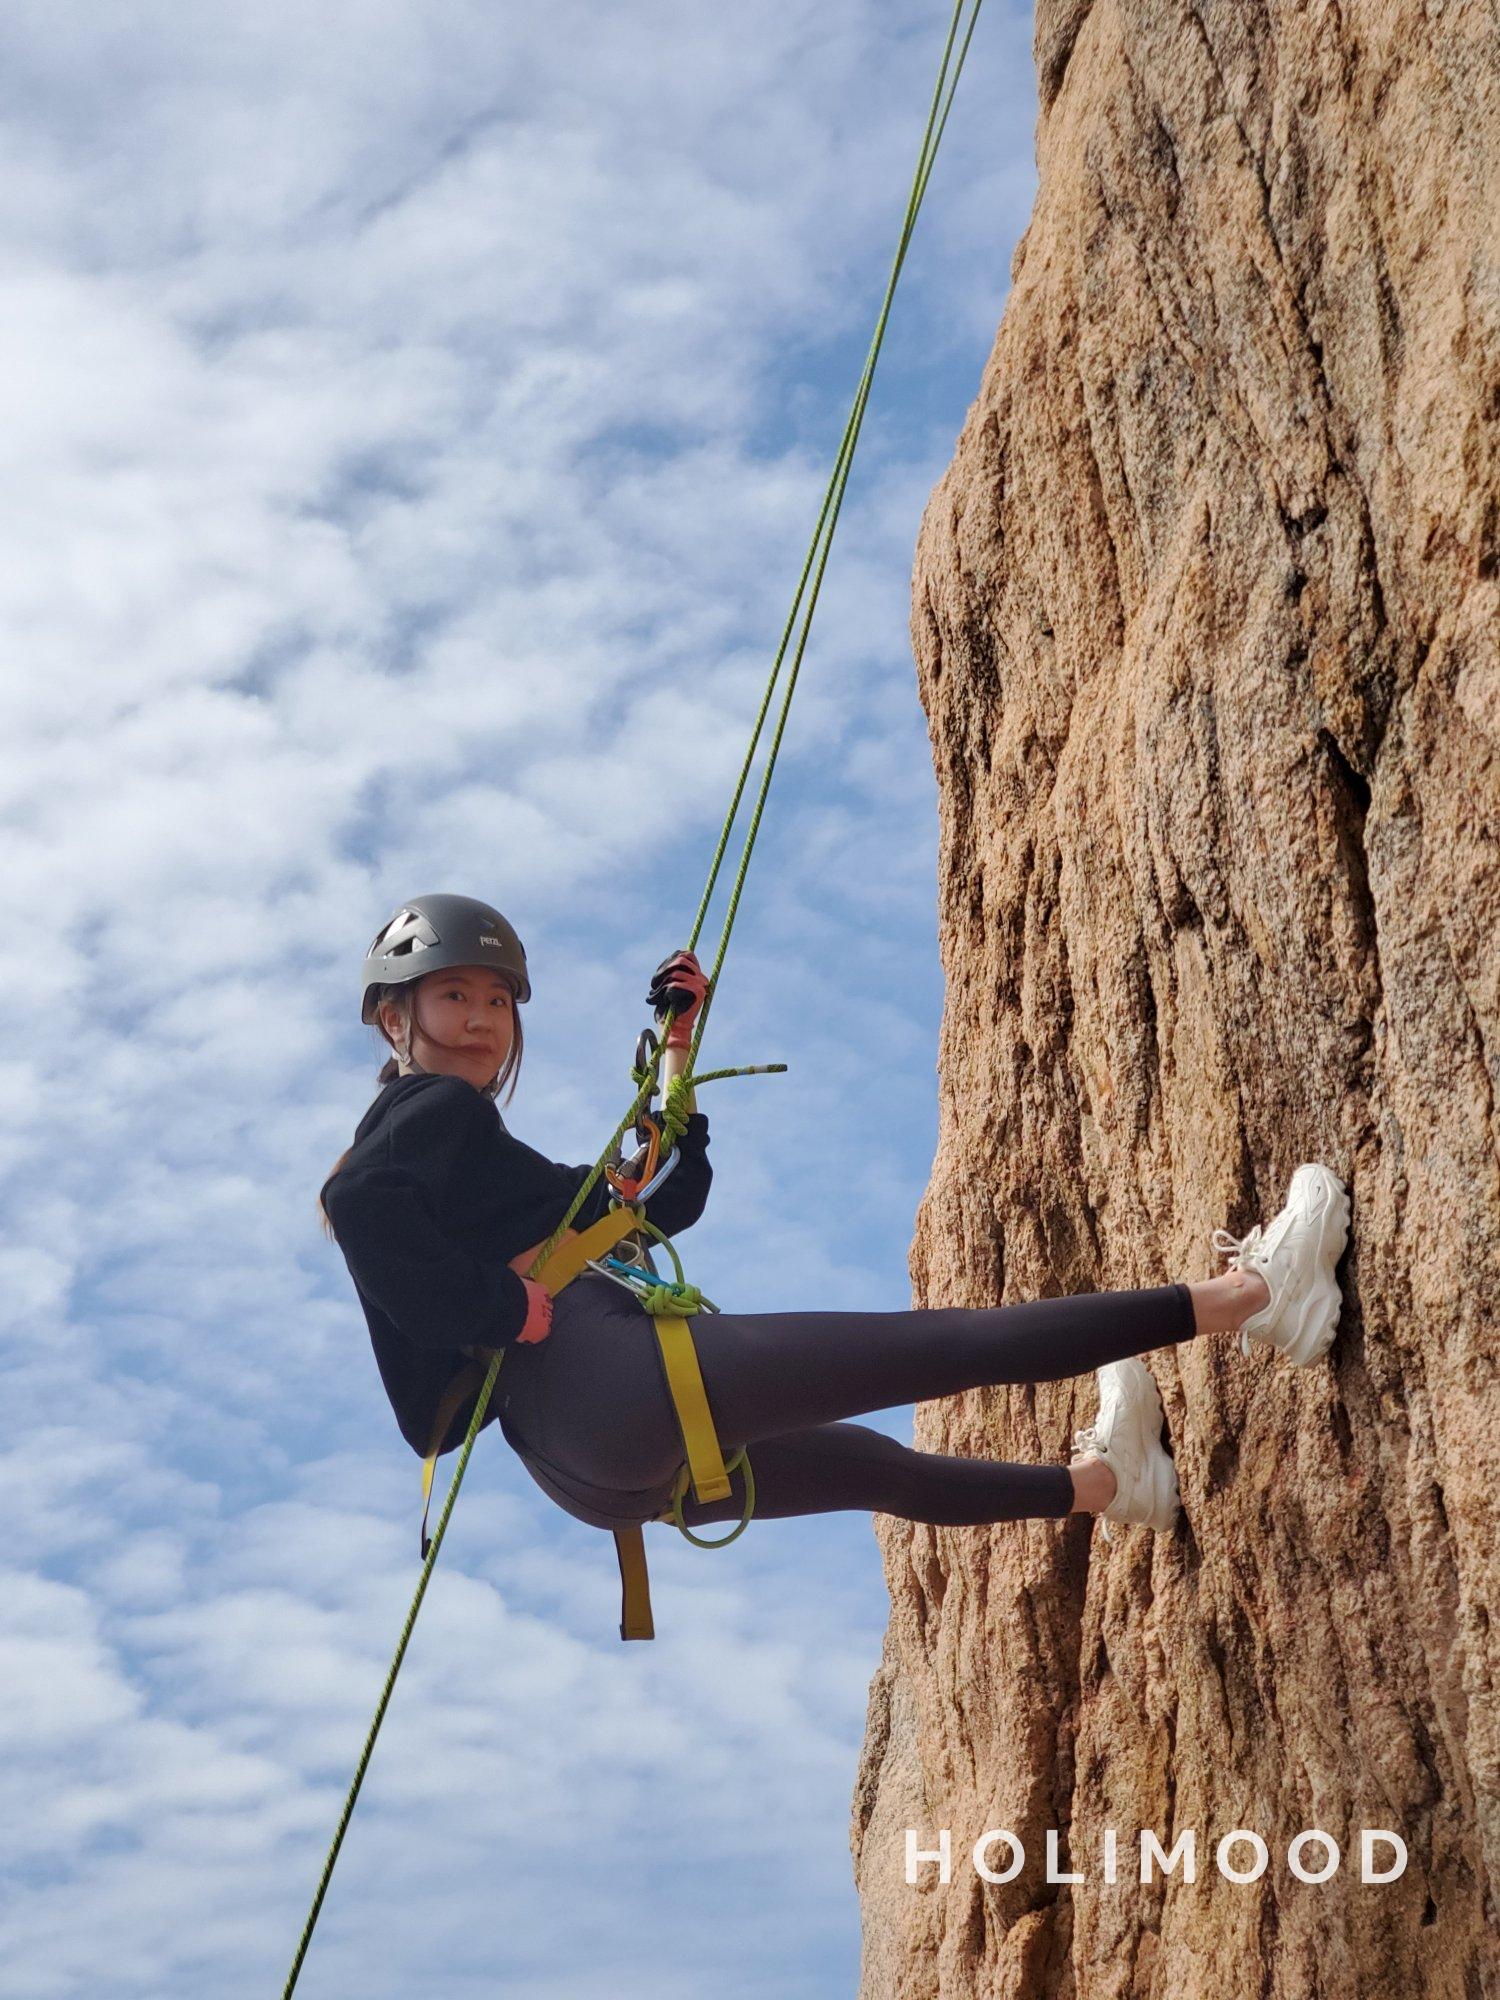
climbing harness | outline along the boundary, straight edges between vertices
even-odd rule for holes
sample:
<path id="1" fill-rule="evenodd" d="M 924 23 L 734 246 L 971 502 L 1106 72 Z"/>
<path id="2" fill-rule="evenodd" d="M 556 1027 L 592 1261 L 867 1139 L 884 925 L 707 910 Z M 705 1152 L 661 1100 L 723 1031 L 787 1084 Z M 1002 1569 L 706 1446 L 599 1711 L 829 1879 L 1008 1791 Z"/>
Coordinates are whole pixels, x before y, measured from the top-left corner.
<path id="1" fill-rule="evenodd" d="M 681 1279 L 664 1284 L 650 1268 L 607 1256 L 626 1239 L 652 1233 L 676 1256 L 667 1238 L 637 1210 L 619 1206 L 554 1251 L 535 1279 L 554 1298 L 585 1269 L 601 1269 L 601 1259 L 612 1267 L 604 1272 L 626 1286 L 652 1316 L 687 1459 L 669 1509 L 657 1519 L 674 1520 L 685 1535 L 696 1541 L 681 1519 L 681 1497 L 689 1477 L 700 1502 L 728 1497 L 731 1486 L 709 1408 L 687 1316 L 718 1308 Z M 425 1561 L 432 1546 L 426 1529 L 436 1461 L 448 1431 L 463 1403 L 480 1390 L 503 1351 L 474 1345 L 464 1350 L 474 1359 L 446 1387 L 434 1420 L 422 1476 L 421 1552 Z M 622 1582 L 621 1639 L 654 1638 L 648 1574 L 640 1526 L 613 1530 Z M 746 1463 L 742 1448 L 730 1465 Z M 748 1507 L 741 1530 L 751 1517 Z"/>
<path id="2" fill-rule="evenodd" d="M 785 1070 L 780 1064 L 697 1075 L 693 1072 L 746 879 L 821 588 L 896 290 L 978 19 L 982 0 L 955 0 L 901 231 L 876 325 L 820 511 L 686 947 L 695 950 L 734 826 L 772 699 L 790 652 L 786 685 L 702 1002 L 687 1053 L 685 1071 L 667 1089 L 654 1163 L 647 1119 L 646 1160 L 660 1185 L 659 1147 L 670 1126 L 671 1100 L 720 1077 Z M 699 1546 L 723 1546 L 741 1534 L 753 1511 L 753 1478 L 742 1450 L 725 1465 L 713 1427 L 687 1324 L 690 1308 L 679 1265 L 676 1286 L 656 1285 L 642 1299 L 654 1320 L 686 1449 L 686 1462 L 674 1483 L 671 1519 Z M 499 1351 L 473 1358 L 483 1372 L 465 1440 L 434 1532 L 428 1541 L 425 1524 L 432 1483 L 432 1464 L 424 1465 L 423 1568 L 347 1795 L 283 1992 L 291 2000 L 504 1356 Z M 579 1234 L 568 1236 L 572 1222 L 650 1100 L 675 1013 L 668 1011 L 661 1023 L 662 1039 L 637 1066 L 637 1096 L 532 1267 L 531 1275 L 555 1296 L 594 1256 L 605 1256 L 636 1227 L 652 1228 L 638 1210 L 622 1205 Z M 638 1527 L 615 1534 L 623 1597 L 621 1638 L 652 1636 L 643 1535 Z M 744 1466 L 746 1503 L 741 1525 L 717 1543 L 701 1542 L 682 1523 L 682 1502 L 690 1482 L 701 1501 L 730 1495 L 729 1472 Z M 648 1192 L 654 1176 L 639 1174 L 634 1161 L 622 1178 Z M 471 1388 L 464 1390 L 447 1418 L 450 1424 Z"/>
<path id="3" fill-rule="evenodd" d="M 447 1433 L 463 1403 L 483 1387 L 491 1364 L 502 1351 L 473 1345 L 465 1350 L 473 1358 L 470 1367 L 457 1374 L 446 1387 L 436 1412 L 422 1474 L 423 1508 L 420 1535 L 422 1559 L 426 1560 L 432 1543 L 426 1531 L 436 1462 Z M 637 1225 L 637 1219 L 630 1210 L 616 1209 L 558 1248 L 535 1278 L 554 1299 L 593 1258 L 605 1254 Z"/>

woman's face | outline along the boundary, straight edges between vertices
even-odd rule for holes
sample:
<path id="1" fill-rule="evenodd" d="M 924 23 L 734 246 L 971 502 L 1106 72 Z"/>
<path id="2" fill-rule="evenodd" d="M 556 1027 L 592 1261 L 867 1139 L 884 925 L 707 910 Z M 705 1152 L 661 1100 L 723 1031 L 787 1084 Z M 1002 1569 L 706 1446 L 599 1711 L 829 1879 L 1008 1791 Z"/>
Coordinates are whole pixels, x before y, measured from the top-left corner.
<path id="1" fill-rule="evenodd" d="M 514 995 L 509 981 L 491 969 L 473 966 L 426 974 L 415 986 L 411 1055 L 422 1068 L 433 1073 L 459 1076 L 483 1091 L 492 1081 L 509 1053 L 514 1034 Z M 395 1037 L 400 1046 L 399 1025 Z"/>

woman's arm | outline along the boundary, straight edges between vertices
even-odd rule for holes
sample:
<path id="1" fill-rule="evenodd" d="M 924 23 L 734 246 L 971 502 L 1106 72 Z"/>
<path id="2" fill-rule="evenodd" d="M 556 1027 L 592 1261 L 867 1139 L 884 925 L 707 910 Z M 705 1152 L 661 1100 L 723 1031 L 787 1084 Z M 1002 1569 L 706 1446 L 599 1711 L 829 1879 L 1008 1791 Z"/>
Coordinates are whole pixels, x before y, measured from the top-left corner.
<path id="1" fill-rule="evenodd" d="M 414 1345 L 425 1348 L 502 1347 L 515 1339 L 526 1325 L 531 1302 L 526 1283 L 504 1258 L 477 1258 L 453 1242 L 440 1226 L 441 1205 L 450 1174 L 492 1114 L 484 1100 L 461 1078 L 439 1078 L 412 1094 L 393 1112 L 384 1129 L 385 1147 L 372 1161 L 346 1166 L 326 1185 L 324 1207 L 356 1284 Z"/>

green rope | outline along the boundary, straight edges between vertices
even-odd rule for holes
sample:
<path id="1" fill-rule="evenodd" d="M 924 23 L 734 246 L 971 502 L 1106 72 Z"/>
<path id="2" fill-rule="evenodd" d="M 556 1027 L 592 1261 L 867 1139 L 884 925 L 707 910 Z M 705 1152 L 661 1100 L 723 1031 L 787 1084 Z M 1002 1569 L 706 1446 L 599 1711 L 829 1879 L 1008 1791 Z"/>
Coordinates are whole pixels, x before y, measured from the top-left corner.
<path id="1" fill-rule="evenodd" d="M 283 2000 L 288 2000 L 296 1985 L 343 1841 L 353 1812 L 438 1555 L 498 1369 L 498 1362 L 488 1373 L 450 1488 L 438 1521 L 381 1695 L 357 1765 L 284 1989 Z"/>
<path id="2" fill-rule="evenodd" d="M 690 1088 L 682 1074 L 672 1078 L 663 1096 L 661 1119 L 662 1138 L 668 1148 L 673 1147 L 686 1131 L 689 1115 L 686 1102 Z"/>
<path id="3" fill-rule="evenodd" d="M 683 1503 L 690 1480 L 689 1468 L 684 1464 L 674 1484 L 670 1520 L 691 1544 L 702 1549 L 715 1549 L 729 1546 L 745 1531 L 753 1515 L 755 1506 L 755 1487 L 753 1471 L 745 1448 L 741 1447 L 725 1465 L 726 1474 L 731 1474 L 740 1467 L 744 1474 L 745 1502 L 740 1523 L 727 1535 L 712 1539 L 698 1536 L 686 1526 L 683 1516 Z"/>
<path id="4" fill-rule="evenodd" d="M 688 1063 L 695 1059 L 706 1024 L 716 982 L 724 960 L 779 751 L 834 536 L 896 290 L 976 26 L 982 0 L 974 0 L 955 62 L 954 46 L 970 0 L 956 0 L 901 233 L 871 344 L 804 566 L 688 942 L 688 949 L 695 949 L 757 745 L 810 574 L 816 568 L 773 740 L 711 971 L 709 995 L 700 1009 Z"/>
<path id="5" fill-rule="evenodd" d="M 806 594 L 807 601 L 765 770 L 745 840 L 710 977 L 710 991 L 699 1010 L 686 1067 L 691 1072 L 705 1029 L 714 988 L 727 951 L 824 576 L 897 286 L 983 0 L 956 0 L 897 248 L 871 343 L 818 520 L 688 942 L 689 950 L 696 946 L 740 806 L 755 752 Z M 291 2000 L 393 1691 L 503 1359 L 497 1352 L 489 1365 L 382 1692 L 372 1720 L 283 1992 Z M 535 1278 L 564 1237 L 621 1141 L 651 1097 L 673 1014 L 661 1022 L 659 1044 L 641 1072 L 634 1072 L 638 1093 L 552 1235 L 537 1253 L 528 1275 Z M 753 1486 L 746 1458 L 747 1509 L 739 1528 L 719 1543 L 699 1542 L 700 1546 L 722 1546 L 742 1532 L 753 1510 Z M 739 1071 L 722 1071 L 694 1079 L 698 1084 L 725 1075 L 769 1073 L 785 1065 L 765 1065 Z M 679 1285 L 686 1283 L 674 1247 L 653 1228 L 672 1255 Z M 681 1497 L 673 1508 L 682 1531 L 698 1543 L 681 1522 Z M 967 12 L 968 18 L 961 44 L 957 38 Z"/>
<path id="6" fill-rule="evenodd" d="M 702 1309 L 717 1313 L 719 1308 L 696 1287 L 688 1285 L 679 1255 L 670 1237 L 656 1226 L 641 1209 L 639 1213 L 639 1229 L 654 1238 L 670 1257 L 676 1274 L 675 1284 L 656 1288 L 662 1292 L 675 1292 L 694 1297 L 695 1303 L 689 1306 L 679 1307 L 673 1304 L 648 1305 L 648 1311 L 692 1313 Z"/>
<path id="7" fill-rule="evenodd" d="M 670 1316 L 691 1317 L 703 1311 L 706 1302 L 700 1288 L 683 1281 L 672 1283 L 663 1282 L 648 1286 L 640 1293 L 640 1301 L 646 1311 L 653 1316 Z"/>

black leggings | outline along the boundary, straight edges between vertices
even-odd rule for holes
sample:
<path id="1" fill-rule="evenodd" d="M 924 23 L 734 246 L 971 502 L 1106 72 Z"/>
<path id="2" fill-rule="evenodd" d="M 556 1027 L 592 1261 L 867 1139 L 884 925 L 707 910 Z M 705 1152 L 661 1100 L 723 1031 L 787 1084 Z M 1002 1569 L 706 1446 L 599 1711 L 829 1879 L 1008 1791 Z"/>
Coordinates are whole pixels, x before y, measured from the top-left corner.
<path id="1" fill-rule="evenodd" d="M 974 1309 L 695 1315 L 690 1322 L 712 1416 L 725 1457 L 748 1445 L 759 1519 L 852 1509 L 947 1525 L 1066 1515 L 1073 1506 L 1072 1478 L 1065 1465 L 1022 1465 L 917 1452 L 849 1417 L 987 1386 L 1060 1380 L 1191 1337 L 1197 1330 L 1188 1286 L 1176 1284 Z M 603 1528 L 655 1519 L 667 1506 L 683 1448 L 651 1319 L 625 1288 L 587 1272 L 556 1297 L 551 1335 L 544 1342 L 508 1348 L 496 1387 L 502 1429 L 541 1486 L 574 1516 Z M 742 1473 L 733 1474 L 731 1498 L 705 1505 L 687 1497 L 682 1513 L 688 1526 L 738 1520 L 743 1510 Z"/>

